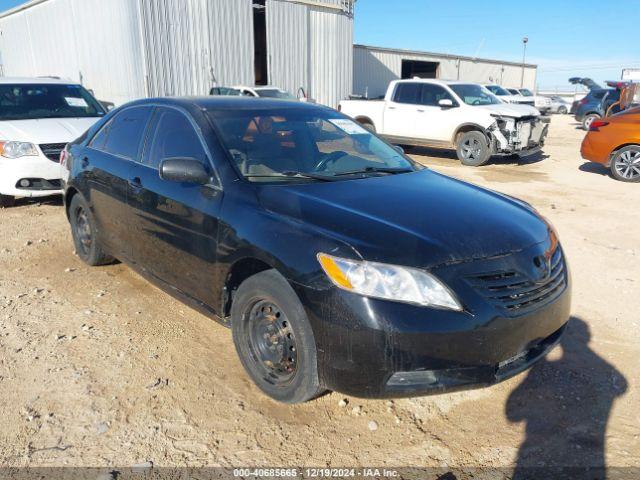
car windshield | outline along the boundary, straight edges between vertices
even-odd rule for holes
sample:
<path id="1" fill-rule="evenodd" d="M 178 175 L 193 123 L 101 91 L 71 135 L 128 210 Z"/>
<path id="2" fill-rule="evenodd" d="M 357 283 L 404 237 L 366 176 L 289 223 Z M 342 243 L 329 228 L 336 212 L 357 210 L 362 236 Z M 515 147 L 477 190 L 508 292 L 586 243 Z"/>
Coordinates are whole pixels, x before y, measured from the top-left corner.
<path id="1" fill-rule="evenodd" d="M 507 91 L 507 90 L 497 85 L 493 85 L 485 87 L 489 90 L 495 95 L 500 96 L 507 96 L 511 95 L 511 93 Z"/>
<path id="2" fill-rule="evenodd" d="M 288 99 L 297 99 L 288 92 L 282 90 L 276 89 L 256 89 L 256 93 L 257 93 L 259 97 L 269 98 Z"/>
<path id="3" fill-rule="evenodd" d="M 98 117 L 106 114 L 105 110 L 86 89 L 79 85 L 51 84 L 0 84 L 0 121 L 13 120 L 56 118 Z"/>
<path id="4" fill-rule="evenodd" d="M 208 112 L 215 125 L 221 140 L 241 174 L 250 181 L 338 180 L 356 176 L 404 173 L 422 169 L 401 153 L 350 119 L 328 109 L 271 109 L 267 110 L 212 110 Z"/>
<path id="5" fill-rule="evenodd" d="M 530 97 L 534 95 L 533 94 L 530 90 L 526 89 L 520 89 L 521 96 L 522 95 L 526 97 Z"/>
<path id="6" fill-rule="evenodd" d="M 450 87 L 462 100 L 462 101 L 468 105 L 477 106 L 498 104 L 502 103 L 500 100 L 485 88 L 480 85 L 474 84 L 451 84 Z"/>

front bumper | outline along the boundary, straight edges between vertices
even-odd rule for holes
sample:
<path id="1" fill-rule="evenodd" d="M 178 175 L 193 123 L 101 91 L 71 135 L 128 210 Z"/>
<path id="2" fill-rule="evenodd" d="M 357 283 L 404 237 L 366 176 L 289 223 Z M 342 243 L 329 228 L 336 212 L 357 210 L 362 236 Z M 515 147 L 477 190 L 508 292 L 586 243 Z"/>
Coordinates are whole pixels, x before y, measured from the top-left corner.
<path id="1" fill-rule="evenodd" d="M 62 193 L 61 181 L 62 177 L 62 168 L 60 164 L 41 155 L 42 156 L 24 157 L 14 159 L 0 158 L 0 194 L 17 197 L 40 197 Z M 27 180 L 29 185 L 24 187 L 19 184 L 23 180 Z"/>
<path id="2" fill-rule="evenodd" d="M 566 286 L 557 297 L 522 314 L 511 315 L 489 303 L 466 285 L 461 272 L 455 267 L 450 275 L 438 274 L 458 295 L 465 305 L 465 312 L 441 310 L 363 297 L 333 287 L 328 290 L 319 290 L 298 285 L 294 286 L 305 308 L 313 329 L 318 351 L 318 370 L 323 384 L 327 388 L 354 396 L 378 398 L 412 396 L 485 386 L 502 381 L 528 368 L 552 348 L 560 339 L 570 314 L 570 288 L 568 270 L 566 274 Z"/>
<path id="3" fill-rule="evenodd" d="M 532 117 L 525 119 L 501 119 L 489 132 L 492 145 L 492 154 L 503 155 L 517 154 L 524 155 L 530 155 L 540 150 L 544 145 L 548 132 L 550 121 L 549 117 Z"/>

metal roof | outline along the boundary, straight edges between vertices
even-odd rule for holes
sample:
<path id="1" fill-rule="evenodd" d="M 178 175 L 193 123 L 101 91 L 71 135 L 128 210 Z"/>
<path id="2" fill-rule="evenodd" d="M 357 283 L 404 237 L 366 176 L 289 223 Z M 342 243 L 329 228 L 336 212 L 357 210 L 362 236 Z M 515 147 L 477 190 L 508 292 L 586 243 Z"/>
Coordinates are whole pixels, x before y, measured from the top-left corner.
<path id="1" fill-rule="evenodd" d="M 505 61 L 494 59 L 481 58 L 450 54 L 411 50 L 373 46 L 358 44 L 354 44 L 354 47 L 369 50 L 401 55 L 424 56 L 455 60 L 462 60 L 474 62 L 488 63 L 500 65 L 508 65 L 521 67 L 523 65 L 521 62 Z M 525 63 L 524 66 L 530 68 L 537 68 L 536 64 Z"/>

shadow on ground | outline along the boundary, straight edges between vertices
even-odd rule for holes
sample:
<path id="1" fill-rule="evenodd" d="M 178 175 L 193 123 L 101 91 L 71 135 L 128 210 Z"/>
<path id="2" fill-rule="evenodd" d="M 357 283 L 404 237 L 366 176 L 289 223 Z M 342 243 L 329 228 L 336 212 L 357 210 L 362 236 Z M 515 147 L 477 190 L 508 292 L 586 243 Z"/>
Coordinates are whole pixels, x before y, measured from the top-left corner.
<path id="1" fill-rule="evenodd" d="M 49 196 L 36 198 L 20 198 L 16 199 L 14 205 L 10 207 L 4 207 L 7 208 L 14 208 L 32 205 L 36 205 L 40 204 L 56 206 L 62 206 L 63 202 L 62 195 L 53 195 Z"/>
<path id="2" fill-rule="evenodd" d="M 526 437 L 519 449 L 514 479 L 540 478 L 541 468 L 566 468 L 570 477 L 563 476 L 561 471 L 556 471 L 552 478 L 569 478 L 578 473 L 574 469 L 579 469 L 591 478 L 606 479 L 605 465 L 605 433 L 613 402 L 627 390 L 628 386 L 626 379 L 615 367 L 590 348 L 591 333 L 588 324 L 580 318 L 572 317 L 566 333 L 561 342 L 561 356 L 558 360 L 545 358 L 536 364 L 528 373 L 525 379 L 509 396 L 506 406 L 506 416 L 512 422 L 524 422 L 526 426 Z"/>
<path id="3" fill-rule="evenodd" d="M 523 157 L 517 155 L 501 156 L 494 156 L 484 165 L 514 165 L 521 166 L 535 164 L 549 158 L 549 156 L 540 151 L 539 151 L 531 155 Z M 455 151 L 449 150 L 434 149 L 423 147 L 410 147 L 404 146 L 406 153 L 412 155 L 418 155 L 427 157 L 431 157 L 459 162 Z"/>
<path id="4" fill-rule="evenodd" d="M 586 162 L 578 167 L 580 171 L 589 173 L 598 174 L 604 176 L 610 176 L 610 170 L 605 166 L 599 163 L 591 162 Z"/>

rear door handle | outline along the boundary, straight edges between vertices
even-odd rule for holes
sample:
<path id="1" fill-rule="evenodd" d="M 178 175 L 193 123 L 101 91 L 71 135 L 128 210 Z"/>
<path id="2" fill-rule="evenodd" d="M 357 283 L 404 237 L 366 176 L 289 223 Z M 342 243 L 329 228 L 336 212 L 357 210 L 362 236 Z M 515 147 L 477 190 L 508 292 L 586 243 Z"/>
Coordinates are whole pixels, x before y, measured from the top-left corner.
<path id="1" fill-rule="evenodd" d="M 390 110 L 395 110 L 396 108 L 397 107 L 390 106 L 386 107 Z"/>
<path id="2" fill-rule="evenodd" d="M 422 109 L 418 109 L 417 112 L 422 113 L 423 113 L 426 111 Z"/>

